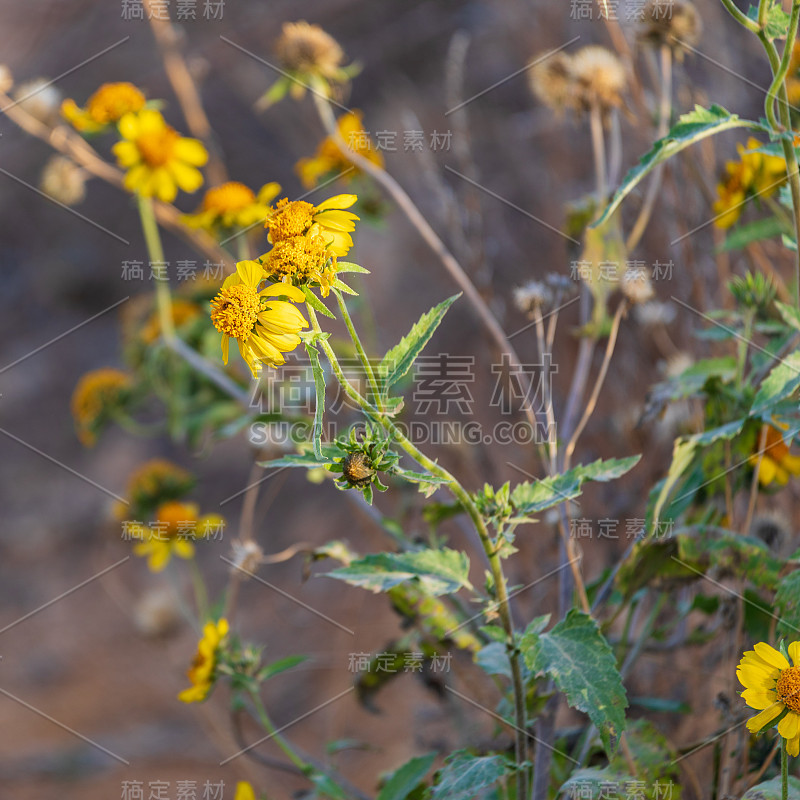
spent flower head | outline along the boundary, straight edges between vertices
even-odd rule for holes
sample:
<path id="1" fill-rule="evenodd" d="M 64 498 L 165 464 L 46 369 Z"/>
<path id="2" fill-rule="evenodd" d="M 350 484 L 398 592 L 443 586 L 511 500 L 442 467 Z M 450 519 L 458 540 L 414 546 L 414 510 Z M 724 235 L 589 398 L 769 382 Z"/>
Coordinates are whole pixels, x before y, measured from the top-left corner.
<path id="1" fill-rule="evenodd" d="M 181 216 L 182 221 L 190 227 L 203 229 L 213 234 L 221 228 L 226 230 L 245 229 L 265 220 L 270 210 L 270 204 L 281 190 L 279 184 L 271 182 L 261 187 L 257 194 L 247 186 L 239 182 L 230 181 L 206 190 L 201 206 L 195 213 Z"/>
<path id="2" fill-rule="evenodd" d="M 698 11 L 694 4 L 685 0 L 672 0 L 668 5 L 661 0 L 648 0 L 642 15 L 639 40 L 658 47 L 665 46 L 670 47 L 678 59 L 682 59 L 685 52 L 692 49 L 699 41 L 703 28 L 702 20 Z"/>
<path id="3" fill-rule="evenodd" d="M 83 374 L 73 392 L 71 402 L 71 410 L 78 437 L 83 445 L 89 447 L 93 446 L 105 424 L 113 418 L 115 414 L 124 410 L 132 396 L 133 384 L 132 376 L 125 372 L 112 368 L 102 368 Z"/>
<path id="4" fill-rule="evenodd" d="M 116 123 L 126 114 L 139 111 L 145 106 L 146 98 L 139 88 L 127 81 L 117 83 L 106 83 L 101 86 L 91 95 L 84 108 L 80 108 L 73 99 L 65 99 L 61 105 L 61 115 L 78 131 L 84 133 L 98 133 L 111 124 Z"/>
<path id="5" fill-rule="evenodd" d="M 84 200 L 86 195 L 86 181 L 89 174 L 71 159 L 61 155 L 52 155 L 46 163 L 41 174 L 39 186 L 45 194 L 62 204 L 68 206 L 75 206 Z"/>
<path id="6" fill-rule="evenodd" d="M 58 122 L 60 104 L 62 96 L 60 90 L 53 85 L 53 81 L 41 77 L 18 84 L 13 94 L 13 98 L 19 107 L 45 125 L 52 126 Z"/>

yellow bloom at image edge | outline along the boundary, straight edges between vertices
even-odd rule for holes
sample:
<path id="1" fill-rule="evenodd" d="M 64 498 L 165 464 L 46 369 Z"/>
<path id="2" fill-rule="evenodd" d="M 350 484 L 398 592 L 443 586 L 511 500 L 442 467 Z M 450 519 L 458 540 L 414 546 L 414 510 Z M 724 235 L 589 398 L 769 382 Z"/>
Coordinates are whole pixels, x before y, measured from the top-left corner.
<path id="1" fill-rule="evenodd" d="M 115 144 L 112 149 L 120 167 L 126 169 L 125 188 L 144 197 L 156 197 L 165 202 L 172 202 L 176 197 L 178 188 L 189 193 L 196 191 L 203 184 L 203 174 L 196 168 L 207 163 L 208 154 L 200 140 L 183 137 L 167 124 L 160 112 L 145 108 L 139 112 L 126 114 L 119 122 L 119 131 L 124 140 Z"/>
<path id="2" fill-rule="evenodd" d="M 216 670 L 220 645 L 229 632 L 229 625 L 227 619 L 220 619 L 217 623 L 209 622 L 204 625 L 202 637 L 199 641 L 197 651 L 187 674 L 192 686 L 179 693 L 178 699 L 185 703 L 200 702 L 206 699 L 216 679 Z"/>
<path id="3" fill-rule="evenodd" d="M 786 710 L 786 714 L 778 723 L 778 734 L 786 740 L 787 752 L 796 757 L 800 752 L 800 642 L 792 642 L 788 647 L 788 653 L 792 663 L 780 652 L 766 643 L 761 642 L 754 645 L 754 650 L 745 652 L 737 668 L 737 678 L 745 688 L 741 695 L 749 707 L 760 712 L 747 721 L 747 728 L 753 734 L 768 726 Z"/>
<path id="4" fill-rule="evenodd" d="M 243 781 L 237 783 L 234 800 L 256 800 L 256 796 L 254 790 L 250 784 Z"/>

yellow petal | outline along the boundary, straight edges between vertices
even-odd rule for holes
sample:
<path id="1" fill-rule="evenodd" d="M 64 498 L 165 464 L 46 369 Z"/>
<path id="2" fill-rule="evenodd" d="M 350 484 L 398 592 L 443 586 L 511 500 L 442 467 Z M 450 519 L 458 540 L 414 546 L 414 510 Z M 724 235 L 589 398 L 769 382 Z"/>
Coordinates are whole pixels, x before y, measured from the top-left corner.
<path id="1" fill-rule="evenodd" d="M 170 559 L 171 554 L 170 549 L 165 542 L 153 542 L 153 548 L 148 563 L 149 569 L 153 572 L 158 572 L 163 571 Z"/>
<path id="2" fill-rule="evenodd" d="M 800 715 L 790 711 L 778 724 L 778 731 L 781 736 L 786 739 L 792 739 L 796 737 L 800 734 Z"/>
<path id="3" fill-rule="evenodd" d="M 788 472 L 793 475 L 800 475 L 800 456 L 796 456 L 788 454 L 781 460 L 781 466 Z"/>
<path id="4" fill-rule="evenodd" d="M 228 634 L 229 630 L 229 624 L 227 619 L 223 618 L 218 621 L 217 626 L 217 630 L 219 634 L 220 638 L 224 638 Z"/>
<path id="5" fill-rule="evenodd" d="M 281 283 L 277 283 L 269 286 L 258 293 L 262 296 L 279 296 L 283 295 L 296 302 L 302 302 L 306 299 L 302 290 L 290 284 Z"/>
<path id="6" fill-rule="evenodd" d="M 202 186 L 203 182 L 203 175 L 199 170 L 180 161 L 173 160 L 168 163 L 167 169 L 179 187 L 184 191 L 188 193 L 194 192 Z"/>
<path id="7" fill-rule="evenodd" d="M 747 721 L 746 725 L 751 734 L 759 731 L 780 715 L 784 707 L 782 703 L 777 703 L 769 707 Z"/>
<path id="8" fill-rule="evenodd" d="M 175 145 L 174 152 L 177 158 L 190 164 L 197 166 L 203 166 L 208 160 L 208 154 L 202 143 L 196 139 L 184 137 L 178 140 Z"/>
<path id="9" fill-rule="evenodd" d="M 746 689 L 741 695 L 748 706 L 756 710 L 762 710 L 767 708 L 777 701 L 777 697 L 775 691 L 762 691 L 754 689 Z"/>
<path id="10" fill-rule="evenodd" d="M 256 800 L 255 792 L 250 784 L 246 782 L 241 781 L 237 783 L 234 800 Z"/>
<path id="11" fill-rule="evenodd" d="M 120 120 L 118 124 L 118 129 L 123 138 L 130 140 L 135 139 L 138 135 L 140 130 L 139 119 L 135 113 L 126 113 Z"/>
<path id="12" fill-rule="evenodd" d="M 254 288 L 258 285 L 265 276 L 265 272 L 262 266 L 256 262 L 251 260 L 245 260 L 237 263 L 236 268 L 237 273 L 243 283 Z"/>
<path id="13" fill-rule="evenodd" d="M 759 642 L 754 645 L 755 652 L 767 663 L 782 670 L 791 667 L 788 661 L 778 650 L 763 642 Z"/>
<path id="14" fill-rule="evenodd" d="M 345 209 L 350 207 L 358 200 L 357 195 L 353 194 L 341 194 L 332 197 L 324 201 L 316 207 L 316 211 L 323 211 L 329 209 Z"/>
<path id="15" fill-rule="evenodd" d="M 775 480 L 777 472 L 777 464 L 772 459 L 764 455 L 758 468 L 758 477 L 759 483 L 765 486 L 770 484 Z"/>
<path id="16" fill-rule="evenodd" d="M 798 756 L 800 753 L 800 736 L 797 736 L 792 739 L 787 741 L 787 751 L 790 756 Z"/>
<path id="17" fill-rule="evenodd" d="M 795 666 L 800 665 L 800 641 L 794 641 L 788 645 L 787 649 L 790 657 Z"/>
<path id="18" fill-rule="evenodd" d="M 193 556 L 195 551 L 194 546 L 190 540 L 179 538 L 174 541 L 172 548 L 175 554 L 181 558 L 186 559 L 191 559 Z"/>
<path id="19" fill-rule="evenodd" d="M 223 358 L 223 363 L 227 365 L 229 356 L 229 339 L 230 337 L 226 334 L 222 334 L 221 346 Z"/>
<path id="20" fill-rule="evenodd" d="M 116 157 L 118 164 L 122 167 L 127 169 L 138 163 L 141 159 L 139 151 L 135 144 L 130 141 L 124 140 L 117 143 L 112 147 L 112 151 Z"/>
<path id="21" fill-rule="evenodd" d="M 752 689 L 758 691 L 765 691 L 774 689 L 776 681 L 780 671 L 775 668 L 771 671 L 767 671 L 750 666 L 739 666 L 737 669 L 737 677 L 742 684 L 747 689 Z"/>

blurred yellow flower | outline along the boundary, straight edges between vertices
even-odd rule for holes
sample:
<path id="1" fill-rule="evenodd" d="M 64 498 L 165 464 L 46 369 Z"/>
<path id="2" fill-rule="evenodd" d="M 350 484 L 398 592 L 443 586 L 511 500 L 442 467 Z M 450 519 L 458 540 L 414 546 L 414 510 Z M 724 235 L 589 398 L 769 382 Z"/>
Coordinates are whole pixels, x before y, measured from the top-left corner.
<path id="1" fill-rule="evenodd" d="M 359 173 L 342 153 L 333 138 L 327 136 L 319 145 L 314 157 L 299 160 L 295 168 L 304 186 L 309 189 L 317 185 L 322 177 L 332 173 L 345 173 L 342 178 L 349 180 Z M 363 126 L 363 117 L 361 111 L 353 110 L 339 117 L 337 124 L 339 136 L 350 149 L 382 168 L 385 163 L 380 150 L 373 144 Z"/>
<path id="2" fill-rule="evenodd" d="M 119 130 L 123 140 L 115 144 L 112 149 L 120 166 L 128 171 L 125 177 L 125 189 L 145 197 L 155 196 L 165 202 L 172 202 L 176 197 L 178 188 L 190 193 L 199 189 L 203 182 L 203 174 L 196 168 L 205 164 L 208 158 L 207 150 L 199 140 L 182 137 L 167 124 L 160 112 L 152 109 L 144 109 L 139 112 L 126 114 L 119 122 Z"/>
<path id="3" fill-rule="evenodd" d="M 749 195 L 767 197 L 773 194 L 779 185 L 786 177 L 786 167 L 784 158 L 754 151 L 762 145 L 752 136 L 745 145 L 740 144 L 736 147 L 741 160 L 726 162 L 726 178 L 717 185 L 718 200 L 713 204 L 713 210 L 716 216 L 715 224 L 718 228 L 727 229 L 737 222 L 742 212 L 743 206 Z"/>
<path id="4" fill-rule="evenodd" d="M 119 369 L 104 368 L 89 372 L 81 377 L 72 394 L 71 409 L 78 437 L 84 446 L 90 447 L 95 444 L 100 427 L 128 398 L 132 384 L 132 377 Z"/>
<path id="5" fill-rule="evenodd" d="M 243 261 L 236 264 L 236 273 L 226 278 L 219 293 L 212 302 L 211 318 L 214 325 L 222 334 L 223 362 L 228 363 L 230 337 L 236 339 L 241 354 L 255 378 L 259 376 L 262 362 L 272 366 L 283 364 L 285 360 L 283 353 L 293 350 L 301 341 L 299 331 L 308 324 L 298 309 L 290 302 L 268 299 L 285 295 L 292 302 L 302 302 L 306 298 L 300 289 L 284 283 L 274 284 L 261 290 L 257 289 L 267 276 L 263 267 L 255 261 Z"/>
<path id="6" fill-rule="evenodd" d="M 353 194 L 341 194 L 330 198 L 315 206 L 305 201 L 290 201 L 285 197 L 272 208 L 266 220 L 265 227 L 269 229 L 269 241 L 274 245 L 293 237 L 307 234 L 315 223 L 319 225 L 320 233 L 325 237 L 328 248 L 333 255 L 343 257 L 354 244 L 350 234 L 355 228 L 355 222 L 360 218 L 353 213 L 345 210 L 351 207 L 357 200 L 357 196 Z"/>
<path id="7" fill-rule="evenodd" d="M 741 695 L 748 706 L 760 712 L 746 722 L 750 733 L 756 733 L 768 726 L 785 711 L 787 712 L 778 723 L 778 734 L 786 740 L 787 752 L 794 757 L 800 753 L 800 642 L 792 642 L 787 649 L 791 662 L 780 652 L 766 643 L 761 642 L 754 645 L 754 650 L 745 652 L 737 668 L 737 678 L 745 688 Z"/>
<path id="8" fill-rule="evenodd" d="M 197 504 L 169 501 L 160 505 L 155 511 L 155 519 L 142 527 L 138 535 L 144 540 L 135 545 L 134 554 L 148 558 L 148 568 L 153 572 L 161 572 L 174 555 L 187 560 L 194 556 L 194 540 L 207 538 L 224 524 L 223 518 L 218 515 L 199 516 L 199 509 Z"/>
<path id="9" fill-rule="evenodd" d="M 195 479 L 191 473 L 166 459 L 151 459 L 143 464 L 132 473 L 128 480 L 127 493 L 130 502 L 130 506 L 120 506 L 116 516 L 122 520 L 130 511 L 137 515 L 149 513 L 158 505 L 168 500 L 174 500 L 184 495 L 194 487 Z"/>
<path id="10" fill-rule="evenodd" d="M 270 210 L 269 205 L 281 190 L 279 184 L 272 182 L 262 186 L 257 195 L 247 186 L 238 182 L 232 181 L 207 189 L 201 207 L 196 213 L 182 216 L 182 221 L 190 227 L 201 228 L 213 234 L 219 226 L 228 229 L 237 228 L 247 228 L 259 222 L 264 222 Z"/>
<path id="11" fill-rule="evenodd" d="M 88 100 L 85 108 L 79 108 L 73 99 L 65 99 L 61 106 L 61 114 L 77 131 L 85 133 L 96 133 L 108 125 L 117 122 L 126 114 L 139 111 L 145 106 L 145 96 L 137 87 L 128 82 L 104 83 Z"/>
<path id="12" fill-rule="evenodd" d="M 210 621 L 204 625 L 202 637 L 199 641 L 196 653 L 191 666 L 187 673 L 191 686 L 179 693 L 178 698 L 184 703 L 200 702 L 206 699 L 216 679 L 216 670 L 219 658 L 219 652 L 222 644 L 229 631 L 229 625 L 227 620 L 223 618 L 216 623 Z M 236 800 L 239 800 L 239 791 L 237 786 Z"/>
<path id="13" fill-rule="evenodd" d="M 253 788 L 249 783 L 242 781 L 237 783 L 234 800 L 256 800 L 256 796 Z"/>
<path id="14" fill-rule="evenodd" d="M 800 474 L 800 456 L 791 455 L 787 445 L 780 430 L 772 426 L 767 426 L 766 439 L 763 453 L 755 452 L 749 458 L 750 464 L 758 469 L 758 479 L 761 485 L 766 486 L 774 483 L 780 486 L 787 485 L 790 475 L 796 476 Z M 761 437 L 759 436 L 756 443 L 757 451 L 759 446 Z"/>
<path id="15" fill-rule="evenodd" d="M 181 298 L 172 298 L 171 303 L 171 313 L 174 327 L 178 329 L 183 325 L 201 315 L 201 308 L 197 303 Z M 142 328 L 139 334 L 141 341 L 147 344 L 151 344 L 158 340 L 161 334 L 161 328 L 160 317 L 157 311 L 153 311 Z"/>

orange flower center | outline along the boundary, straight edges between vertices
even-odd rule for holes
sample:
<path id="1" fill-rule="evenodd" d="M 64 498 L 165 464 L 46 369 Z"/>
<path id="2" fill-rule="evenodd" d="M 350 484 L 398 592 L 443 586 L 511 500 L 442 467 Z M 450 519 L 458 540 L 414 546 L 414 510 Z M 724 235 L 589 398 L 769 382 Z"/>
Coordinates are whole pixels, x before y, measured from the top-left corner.
<path id="1" fill-rule="evenodd" d="M 269 228 L 272 243 L 274 244 L 292 237 L 299 236 L 306 232 L 312 224 L 315 207 L 310 203 L 303 201 L 294 201 L 290 202 L 285 198 L 277 204 L 275 212 L 267 221 L 265 226 Z"/>
<path id="2" fill-rule="evenodd" d="M 800 667 L 793 666 L 782 671 L 778 679 L 776 686 L 777 699 L 784 704 L 788 709 L 800 714 Z"/>
<path id="3" fill-rule="evenodd" d="M 87 104 L 87 110 L 92 119 L 96 122 L 103 124 L 117 121 L 127 113 L 139 111 L 145 104 L 145 97 L 137 87 L 130 83 L 122 82 L 123 83 L 104 84 L 91 96 Z"/>
<path id="4" fill-rule="evenodd" d="M 156 512 L 156 518 L 159 523 L 166 525 L 166 535 L 170 537 L 176 537 L 182 527 L 184 528 L 196 522 L 197 514 L 197 510 L 193 505 L 174 501 L 170 501 L 160 505 Z"/>
<path id="5" fill-rule="evenodd" d="M 262 302 L 255 288 L 243 283 L 239 283 L 222 289 L 212 302 L 211 319 L 218 331 L 240 340 L 246 340 L 252 332 L 257 320 L 258 315 L 262 309 Z"/>
<path id="6" fill-rule="evenodd" d="M 145 162 L 152 168 L 163 166 L 173 157 L 176 144 L 180 137 L 176 130 L 168 126 L 164 127 L 156 131 L 141 134 L 136 140 L 136 146 Z"/>
<path id="7" fill-rule="evenodd" d="M 228 182 L 210 189 L 206 192 L 203 203 L 204 210 L 212 210 L 219 213 L 242 210 L 255 201 L 256 197 L 252 190 L 244 184 L 237 182 Z"/>

